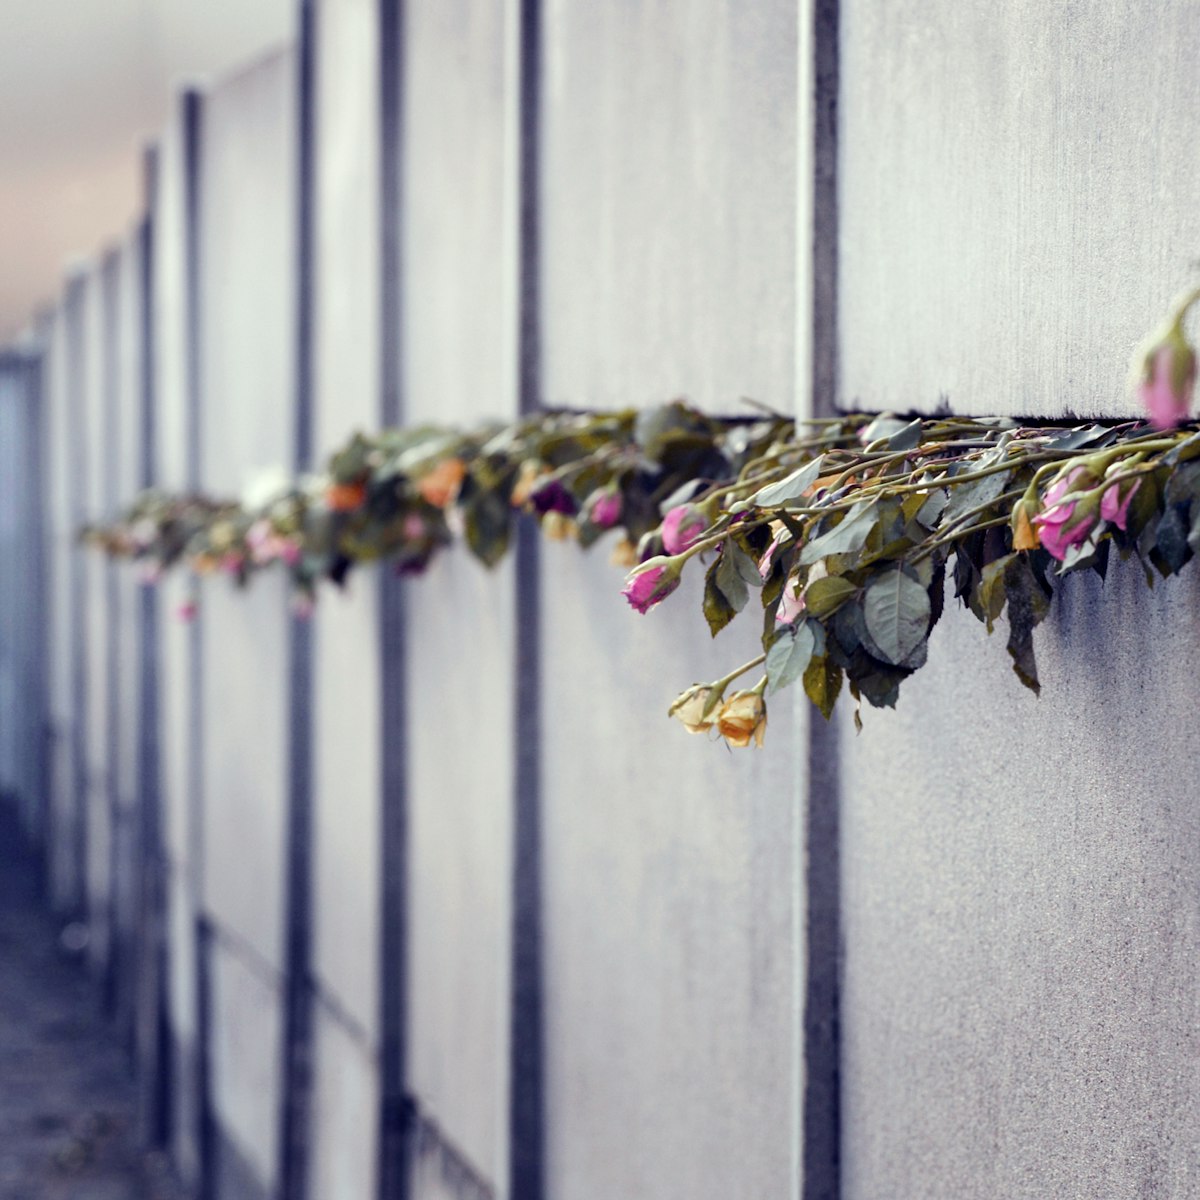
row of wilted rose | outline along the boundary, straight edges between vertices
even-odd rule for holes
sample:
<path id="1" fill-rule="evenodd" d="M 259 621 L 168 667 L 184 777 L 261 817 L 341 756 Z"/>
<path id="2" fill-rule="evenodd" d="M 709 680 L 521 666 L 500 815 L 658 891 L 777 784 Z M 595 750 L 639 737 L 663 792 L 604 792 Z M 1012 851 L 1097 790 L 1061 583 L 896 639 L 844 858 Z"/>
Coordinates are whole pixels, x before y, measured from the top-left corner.
<path id="1" fill-rule="evenodd" d="M 715 682 L 691 686 L 669 710 L 692 732 L 715 731 L 735 747 L 763 743 L 767 696 L 798 680 L 826 716 L 844 686 L 856 703 L 894 704 L 901 681 L 924 663 L 929 632 L 941 614 L 945 580 L 990 630 L 1006 606 L 1013 668 L 1030 687 L 1038 687 L 1031 637 L 1060 575 L 1087 567 L 1104 573 L 1111 548 L 1164 576 L 1179 569 L 1200 542 L 1200 435 L 1173 427 L 1189 406 L 1196 360 L 1182 333 L 1182 319 L 1196 295 L 1186 297 L 1140 357 L 1139 387 L 1152 422 L 1032 427 L 1001 419 L 910 419 L 858 415 L 799 424 L 773 413 L 721 420 L 677 403 L 637 413 L 550 412 L 468 433 L 426 429 L 357 436 L 319 473 L 294 482 L 279 474 L 256 480 L 239 503 L 147 493 L 121 519 L 88 535 L 108 551 L 140 560 L 149 579 L 178 562 L 201 574 L 222 571 L 244 583 L 257 569 L 276 563 L 292 575 L 299 612 L 308 611 L 320 578 L 339 583 L 359 563 L 382 560 L 404 573 L 420 573 L 434 552 L 459 538 L 489 566 L 505 553 L 515 518 L 535 518 L 546 535 L 590 545 L 614 529 L 613 559 L 631 570 L 623 595 L 643 613 L 673 594 L 689 562 L 705 564 L 704 613 L 714 637 L 757 593 L 763 616 L 762 654 Z M 758 667 L 762 673 L 753 686 L 728 689 Z"/>

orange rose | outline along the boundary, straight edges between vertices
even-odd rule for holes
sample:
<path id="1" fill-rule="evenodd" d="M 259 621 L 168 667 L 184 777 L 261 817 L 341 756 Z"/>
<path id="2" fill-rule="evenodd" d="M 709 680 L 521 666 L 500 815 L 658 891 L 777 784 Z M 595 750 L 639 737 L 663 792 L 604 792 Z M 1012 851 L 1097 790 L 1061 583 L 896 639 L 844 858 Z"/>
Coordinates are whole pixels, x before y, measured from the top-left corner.
<path id="1" fill-rule="evenodd" d="M 466 474 L 466 467 L 459 458 L 449 458 L 438 463 L 416 483 L 418 493 L 429 503 L 438 508 L 446 508 L 457 495 L 462 482 Z"/>
<path id="2" fill-rule="evenodd" d="M 346 484 L 331 483 L 326 491 L 325 499 L 326 507 L 332 512 L 348 512 L 356 510 L 362 506 L 366 498 L 366 487 L 364 482 Z"/>
<path id="3" fill-rule="evenodd" d="M 757 691 L 738 691 L 722 706 L 717 722 L 719 732 L 729 745 L 739 748 L 747 747 L 753 739 L 758 747 L 762 747 L 767 722 L 766 707 L 762 697 Z"/>

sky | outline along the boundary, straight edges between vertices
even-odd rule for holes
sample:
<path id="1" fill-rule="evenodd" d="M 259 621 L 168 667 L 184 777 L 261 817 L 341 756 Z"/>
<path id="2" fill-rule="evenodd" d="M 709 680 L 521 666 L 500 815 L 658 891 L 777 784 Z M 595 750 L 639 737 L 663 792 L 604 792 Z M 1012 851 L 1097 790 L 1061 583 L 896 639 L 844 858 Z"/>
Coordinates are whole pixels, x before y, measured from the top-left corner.
<path id="1" fill-rule="evenodd" d="M 222 74 L 293 36 L 296 0 L 0 0 L 0 219 L 0 344 L 14 339 L 42 305 L 54 300 L 67 267 L 100 254 L 127 231 L 141 209 L 143 152 L 164 126 L 174 90 L 181 81 L 199 82 Z"/>

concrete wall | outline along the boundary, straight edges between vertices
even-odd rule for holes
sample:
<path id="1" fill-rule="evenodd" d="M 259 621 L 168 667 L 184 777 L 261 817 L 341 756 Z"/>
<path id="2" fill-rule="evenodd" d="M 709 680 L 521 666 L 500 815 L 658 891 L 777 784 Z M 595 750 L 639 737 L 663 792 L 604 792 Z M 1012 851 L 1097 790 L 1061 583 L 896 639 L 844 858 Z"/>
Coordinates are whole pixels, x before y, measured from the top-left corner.
<path id="1" fill-rule="evenodd" d="M 861 737 L 841 710 L 827 731 L 785 697 L 772 703 L 768 749 L 738 755 L 687 737 L 665 719 L 674 691 L 755 652 L 751 627 L 705 640 L 696 589 L 644 619 L 627 611 L 605 549 L 528 543 L 492 573 L 453 551 L 402 590 L 403 620 L 384 628 L 396 592 L 367 570 L 321 601 L 313 626 L 310 963 L 289 956 L 288 819 L 298 814 L 288 733 L 290 620 L 283 580 L 267 575 L 241 596 L 226 577 L 165 584 L 161 594 L 161 784 L 168 842 L 172 1159 L 191 1181 L 207 1171 L 217 1200 L 281 1191 L 282 1087 L 289 1048 L 314 1067 L 304 1137 L 309 1196 L 373 1196 L 390 1134 L 407 1132 L 413 1197 L 840 1196 L 1179 1196 L 1200 1189 L 1195 1059 L 1200 883 L 1188 776 L 1192 580 L 1146 592 L 1130 570 L 1067 584 L 1038 637 L 1044 696 L 1029 697 L 974 619 L 949 611 L 896 713 L 867 712 Z M 297 195 L 301 71 L 287 48 L 180 106 L 158 150 L 151 333 L 160 484 L 236 494 L 258 468 L 292 464 L 300 399 L 311 384 L 315 460 L 382 418 L 397 381 L 402 421 L 470 424 L 545 404 L 641 406 L 684 394 L 711 411 L 737 411 L 739 396 L 806 413 L 811 381 L 837 359 L 843 405 L 1049 414 L 1129 412 L 1120 388 L 1128 348 L 1187 275 L 1195 170 L 1185 123 L 1197 97 L 1184 5 L 1130 13 L 1110 7 L 841 4 L 838 91 L 830 89 L 828 13 L 777 1 L 537 6 L 467 0 L 409 5 L 389 47 L 373 0 L 323 0 L 315 6 L 312 193 Z M 128 248 L 111 261 L 107 310 L 90 274 L 68 287 L 48 343 L 53 895 L 64 914 L 91 900 L 94 955 L 104 965 L 114 885 L 103 795 L 128 804 L 133 579 L 80 563 L 69 547 L 77 522 L 131 486 L 136 261 Z M 822 209 L 828 146 L 813 128 L 837 111 L 839 209 Z M 301 199 L 312 201 L 312 291 L 300 307 Z M 288 1046 L 284 995 L 311 1000 L 312 1027 Z M 837 311 L 814 289 L 837 257 Z M 311 375 L 298 320 L 312 316 Z M 197 590 L 198 622 L 174 613 Z M 396 244 L 403 277 L 384 276 Z M 809 968 L 831 985 L 818 1003 Z"/>
<path id="2" fill-rule="evenodd" d="M 247 1164 L 267 1195 L 274 1189 L 277 1169 L 284 918 L 285 825 L 288 796 L 288 612 L 285 580 L 274 572 L 243 593 L 218 573 L 204 582 L 199 618 L 201 723 L 200 782 L 204 854 L 202 888 L 204 910 L 212 924 L 212 1102 L 223 1148 L 217 1172 L 221 1195 L 232 1195 L 225 1158 Z M 209 494 L 237 496 L 257 469 L 288 466 L 294 453 L 296 265 L 296 64 L 294 50 L 275 53 L 213 87 L 205 97 L 200 149 L 199 264 L 200 477 Z"/>
<path id="3" fill-rule="evenodd" d="M 314 973 L 319 985 L 315 1019 L 316 1066 L 310 1190 L 313 1196 L 375 1195 L 378 1148 L 379 954 L 382 720 L 379 603 L 375 572 L 353 574 L 344 593 L 324 595 L 314 616 L 313 757 L 314 785 Z M 380 171 L 379 38 L 375 5 L 365 0 L 323 0 L 316 8 L 314 170 L 314 429 L 318 463 L 356 431 L 380 426 Z"/>
<path id="4" fill-rule="evenodd" d="M 1168 298 L 1195 281 L 1195 247 L 1200 239 L 1193 119 L 1200 83 L 1191 67 L 1200 39 L 1189 3 L 1138 5 L 1019 0 L 998 11 L 981 0 L 877 3 L 852 0 L 841 5 L 841 102 L 839 107 L 842 400 L 858 408 L 932 411 L 946 401 L 957 411 L 1042 415 L 1137 415 L 1123 384 L 1131 348 L 1161 316 Z"/>
<path id="5" fill-rule="evenodd" d="M 408 1072 L 426 1136 L 417 1139 L 414 1196 L 419 1200 L 472 1195 L 465 1181 L 454 1182 L 460 1166 L 498 1197 L 508 1195 L 509 975 L 513 833 L 515 590 L 512 560 L 490 572 L 458 550 L 433 563 L 427 575 L 406 586 L 410 862 L 407 919 L 411 933 Z M 401 337 L 403 420 L 469 427 L 487 418 L 515 416 L 517 410 L 515 354 L 517 278 L 514 254 L 516 218 L 514 3 L 456 0 L 448 4 L 411 6 L 406 13 L 404 77 L 404 323 Z"/>
<path id="6" fill-rule="evenodd" d="M 156 731 L 160 742 L 159 778 L 166 863 L 166 937 L 168 944 L 167 1024 L 170 1035 L 170 1069 L 174 1082 L 169 1098 L 171 1147 L 179 1171 L 191 1183 L 200 1173 L 199 1038 L 197 1003 L 197 928 L 202 847 L 194 803 L 195 755 L 195 629 L 179 617 L 194 590 L 191 580 L 171 574 L 159 588 L 159 708 Z M 150 326 L 155 414 L 155 468 L 158 487 L 183 493 L 195 484 L 192 444 L 194 396 L 192 359 L 196 349 L 191 252 L 195 221 L 189 196 L 193 177 L 197 134 L 191 99 L 180 96 L 158 146 L 153 197 L 154 245 Z"/>
<path id="7" fill-rule="evenodd" d="M 1043 689 L 1038 701 L 1012 675 L 1002 641 L 955 607 L 931 638 L 929 665 L 904 687 L 896 713 L 868 713 L 858 738 L 841 716 L 844 991 L 843 1193 L 847 1198 L 1181 1196 L 1200 1190 L 1200 1159 L 1193 1134 L 1200 1106 L 1195 1044 L 1200 888 L 1190 726 L 1175 715 L 1191 706 L 1196 580 L 1188 574 L 1149 593 L 1131 566 L 1114 566 L 1107 580 L 1070 578 L 1035 638 Z M 1196 157 L 1190 150 L 1200 82 L 1188 64 L 1197 39 L 1189 5 L 1010 5 L 1002 16 L 980 4 L 874 4 L 842 4 L 840 320 L 843 401 L 866 406 L 1042 414 L 1132 414 L 1122 386 L 1130 346 L 1158 317 L 1173 290 L 1194 280 Z"/>
<path id="8" fill-rule="evenodd" d="M 767 750 L 739 756 L 681 735 L 664 720 L 678 685 L 712 678 L 755 653 L 755 629 L 731 630 L 709 645 L 694 587 L 667 611 L 636 618 L 619 595 L 620 579 L 601 544 L 587 557 L 566 546 L 543 550 L 541 680 L 546 1032 L 547 1194 L 565 1200 L 624 1195 L 712 1197 L 797 1195 L 798 967 L 793 936 L 797 912 L 798 799 L 803 782 L 789 696 L 774 705 Z M 619 6 L 551 5 L 545 11 L 542 109 L 540 330 L 546 402 L 603 406 L 644 404 L 683 394 L 714 410 L 730 411 L 744 394 L 788 411 L 795 398 L 797 67 L 798 26 L 795 5 L 632 3 Z"/>

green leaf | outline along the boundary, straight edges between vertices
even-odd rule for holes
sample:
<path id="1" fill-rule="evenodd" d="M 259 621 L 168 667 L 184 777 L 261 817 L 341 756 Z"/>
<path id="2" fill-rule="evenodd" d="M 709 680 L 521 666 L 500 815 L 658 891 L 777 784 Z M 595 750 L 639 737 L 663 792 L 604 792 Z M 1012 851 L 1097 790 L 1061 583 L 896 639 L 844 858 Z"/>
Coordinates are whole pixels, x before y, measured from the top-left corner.
<path id="1" fill-rule="evenodd" d="M 715 564 L 715 572 L 711 572 L 716 584 L 735 613 L 741 611 L 747 602 L 749 595 L 747 585 L 738 566 L 737 556 L 740 552 L 736 546 L 730 551 L 731 542 L 727 541 Z"/>
<path id="2" fill-rule="evenodd" d="M 931 611 L 928 593 L 921 585 L 898 568 L 878 576 L 866 589 L 863 606 L 867 631 L 886 662 L 896 665 L 903 663 L 924 639 L 928 630 Z"/>
<path id="3" fill-rule="evenodd" d="M 752 587 L 759 588 L 763 586 L 764 581 L 757 562 L 750 554 L 746 552 L 734 538 L 730 537 L 724 543 L 722 549 L 722 558 L 728 556 L 733 570 L 739 575 L 743 582 Z"/>
<path id="4" fill-rule="evenodd" d="M 805 609 L 816 618 L 823 619 L 829 616 L 858 591 L 858 587 L 848 579 L 838 576 L 826 576 L 812 582 L 804 591 Z"/>
<path id="5" fill-rule="evenodd" d="M 1004 492 L 1011 476 L 1011 471 L 1002 471 L 961 485 L 950 487 L 950 497 L 942 515 L 942 522 L 947 523 L 952 522 L 976 507 L 990 503 Z"/>
<path id="6" fill-rule="evenodd" d="M 1006 593 L 1004 583 L 1006 569 L 1016 556 L 1010 553 L 997 559 L 983 567 L 978 590 L 980 606 L 989 634 L 994 631 L 994 623 L 1001 615 L 1006 599 Z"/>
<path id="7" fill-rule="evenodd" d="M 1040 688 L 1032 640 L 1032 632 L 1048 611 L 1048 601 L 1036 579 L 1025 555 L 1016 555 L 1006 570 L 1005 579 L 1008 608 L 1009 634 L 1007 649 L 1013 661 L 1013 669 L 1025 686 L 1040 695 Z"/>
<path id="8" fill-rule="evenodd" d="M 801 498 L 820 475 L 823 459 L 819 457 L 809 462 L 780 481 L 760 489 L 751 499 L 751 505 L 766 508 L 782 506 L 793 500 Z"/>
<path id="9" fill-rule="evenodd" d="M 878 514 L 873 501 L 863 501 L 851 508 L 838 525 L 809 542 L 803 548 L 799 559 L 800 565 L 808 565 L 832 554 L 848 554 L 856 552 L 862 548 L 878 520 Z"/>
<path id="10" fill-rule="evenodd" d="M 831 717 L 837 697 L 841 688 L 843 677 L 842 668 L 833 663 L 826 657 L 813 657 L 804 673 L 803 680 L 803 687 L 809 699 L 821 712 L 827 720 Z"/>
<path id="11" fill-rule="evenodd" d="M 1177 505 L 1167 505 L 1158 526 L 1155 546 L 1170 574 L 1177 573 L 1193 555 L 1189 543 L 1189 529 Z"/>
<path id="12" fill-rule="evenodd" d="M 733 619 L 737 611 L 731 604 L 718 584 L 716 578 L 719 561 L 710 567 L 706 575 L 703 599 L 703 610 L 710 629 L 710 633 L 714 638 Z"/>
<path id="13" fill-rule="evenodd" d="M 794 682 L 807 668 L 812 658 L 815 647 L 814 633 L 808 622 L 801 622 L 794 628 L 786 628 L 780 631 L 767 654 L 765 668 L 768 680 L 768 694 L 773 694 Z"/>

